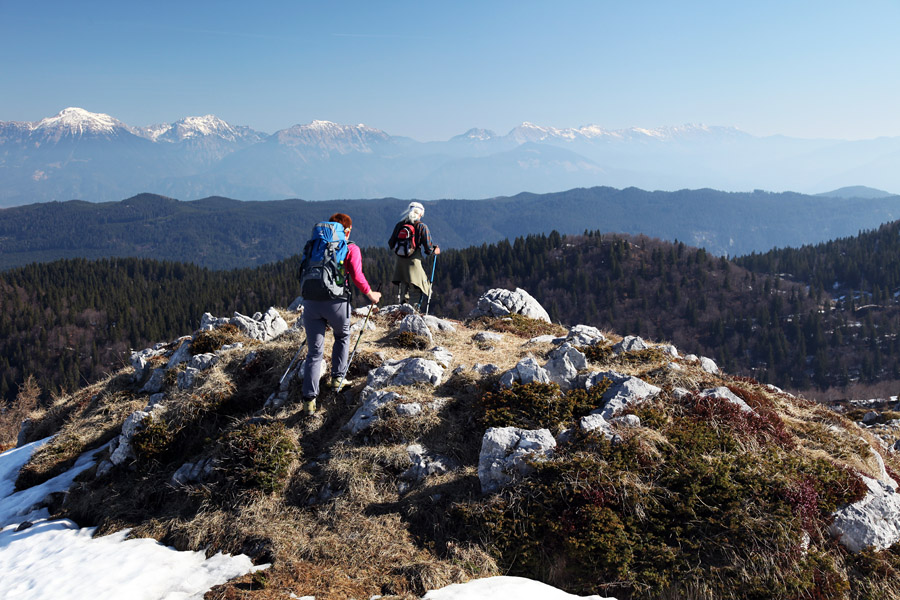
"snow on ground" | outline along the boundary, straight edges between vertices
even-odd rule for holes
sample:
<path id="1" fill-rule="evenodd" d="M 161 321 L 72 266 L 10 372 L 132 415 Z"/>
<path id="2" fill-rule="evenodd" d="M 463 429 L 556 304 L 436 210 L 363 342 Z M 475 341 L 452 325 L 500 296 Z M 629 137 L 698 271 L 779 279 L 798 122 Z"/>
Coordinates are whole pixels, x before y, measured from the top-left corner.
<path id="1" fill-rule="evenodd" d="M 595 595 L 582 597 L 569 594 L 551 586 L 524 578 L 503 576 L 473 580 L 464 584 L 456 584 L 448 586 L 440 590 L 428 592 L 422 600 L 482 600 L 488 598 L 492 600 L 573 600 L 577 599 L 590 600 L 615 600 L 615 598 L 605 598 Z"/>
<path id="2" fill-rule="evenodd" d="M 70 520 L 49 520 L 46 509 L 33 509 L 47 494 L 67 490 L 75 477 L 93 464 L 93 457 L 99 450 L 84 454 L 71 470 L 39 486 L 15 493 L 14 483 L 19 471 L 35 450 L 48 440 L 43 440 L 0 454 L 0 591 L 0 598 L 7 600 L 92 600 L 118 598 L 133 600 L 177 600 L 200 599 L 212 587 L 261 567 L 254 567 L 248 557 L 218 554 L 208 559 L 203 552 L 179 552 L 150 539 L 128 539 L 128 530 L 93 539 L 94 528 L 80 528 Z"/>
<path id="3" fill-rule="evenodd" d="M 93 538 L 94 528 L 80 528 L 71 520 L 49 520 L 47 509 L 35 507 L 49 494 L 67 490 L 76 476 L 94 463 L 94 457 L 102 448 L 82 455 L 70 470 L 38 486 L 15 493 L 14 483 L 22 466 L 48 438 L 0 454 L 0 598 L 7 600 L 101 600 L 117 598 L 132 600 L 201 600 L 208 590 L 233 578 L 267 566 L 254 567 L 247 556 L 218 554 L 207 559 L 203 552 L 180 552 L 150 539 L 129 539 L 127 530 L 97 538 Z M 492 577 L 453 585 L 426 594 L 425 600 L 573 600 L 580 598 L 542 583 L 518 577 Z M 588 595 L 584 600 L 615 600 Z"/>

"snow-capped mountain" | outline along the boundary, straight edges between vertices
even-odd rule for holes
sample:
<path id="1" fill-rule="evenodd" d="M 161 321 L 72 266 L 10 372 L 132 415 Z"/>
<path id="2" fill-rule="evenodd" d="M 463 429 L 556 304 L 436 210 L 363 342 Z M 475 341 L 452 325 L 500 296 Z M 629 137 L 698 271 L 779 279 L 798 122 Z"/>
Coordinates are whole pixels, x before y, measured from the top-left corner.
<path id="1" fill-rule="evenodd" d="M 497 134 L 491 130 L 480 128 L 473 128 L 460 135 L 454 137 L 451 141 L 455 140 L 488 141 L 497 138 Z"/>
<path id="2" fill-rule="evenodd" d="M 365 197 L 476 198 L 529 192 L 542 193 L 596 185 L 653 189 L 715 188 L 730 191 L 762 189 L 817 193 L 823 190 L 859 185 L 900 191 L 900 137 L 865 141 L 805 140 L 776 136 L 760 138 L 730 127 L 691 124 L 654 128 L 607 129 L 595 124 L 563 129 L 525 122 L 503 135 L 476 127 L 446 141 L 420 142 L 365 125 L 346 125 L 324 120 L 294 125 L 269 135 L 229 123 L 212 115 L 187 117 L 173 123 L 134 127 L 105 114 L 72 107 L 35 122 L 0 122 L 0 206 L 76 198 L 94 201 L 116 200 L 146 191 L 184 199 L 217 195 L 248 199 Z"/>
<path id="3" fill-rule="evenodd" d="M 749 134 L 732 127 L 714 127 L 693 124 L 649 129 L 636 127 L 617 130 L 609 130 L 593 124 L 579 127 L 561 129 L 524 122 L 507 135 L 519 143 L 557 141 L 573 142 L 578 141 L 685 141 L 704 139 L 708 141 L 739 137 L 750 138 Z"/>
<path id="4" fill-rule="evenodd" d="M 144 127 L 136 130 L 139 135 L 156 142 L 167 142 L 174 143 L 205 138 L 218 138 L 230 142 L 239 142 L 255 143 L 269 136 L 245 126 L 234 126 L 213 115 L 206 115 L 185 118 L 170 124 L 161 124 Z"/>
<path id="5" fill-rule="evenodd" d="M 328 121 L 316 120 L 308 124 L 302 125 L 295 125 L 289 128 L 278 131 L 272 137 L 281 145 L 290 147 L 305 146 L 315 148 L 322 151 L 343 154 L 354 152 L 371 153 L 379 145 L 391 142 L 394 138 L 383 131 L 369 127 L 363 124 L 355 125 L 343 125 Z"/>
<path id="6" fill-rule="evenodd" d="M 45 118 L 38 122 L 31 124 L 31 136 L 40 136 L 46 139 L 57 140 L 67 137 L 72 138 L 105 136 L 110 137 L 125 133 L 133 135 L 133 130 L 123 123 L 107 114 L 99 113 L 93 113 L 77 107 L 69 107 L 52 117 Z"/>

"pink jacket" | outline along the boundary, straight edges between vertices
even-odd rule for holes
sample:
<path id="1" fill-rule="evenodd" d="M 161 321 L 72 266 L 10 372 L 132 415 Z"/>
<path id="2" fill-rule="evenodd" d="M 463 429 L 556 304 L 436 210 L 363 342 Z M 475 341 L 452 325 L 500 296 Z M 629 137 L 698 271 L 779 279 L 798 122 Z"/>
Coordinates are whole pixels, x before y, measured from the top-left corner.
<path id="1" fill-rule="evenodd" d="M 357 245 L 352 243 L 348 245 L 348 253 L 344 263 L 349 267 L 344 269 L 350 278 L 363 295 L 368 294 L 371 288 L 364 275 L 362 268 L 362 262 L 360 249 Z"/>

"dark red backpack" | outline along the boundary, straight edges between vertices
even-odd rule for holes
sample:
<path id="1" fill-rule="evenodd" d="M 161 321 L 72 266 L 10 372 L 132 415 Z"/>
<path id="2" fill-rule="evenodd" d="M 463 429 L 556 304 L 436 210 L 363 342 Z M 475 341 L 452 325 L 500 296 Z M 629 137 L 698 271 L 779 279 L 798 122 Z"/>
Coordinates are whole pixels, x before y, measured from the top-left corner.
<path id="1" fill-rule="evenodd" d="M 397 235 L 397 240 L 393 246 L 393 250 L 398 256 L 405 257 L 411 256 L 415 251 L 417 247 L 416 242 L 416 228 L 413 224 L 405 223 L 400 228 Z"/>

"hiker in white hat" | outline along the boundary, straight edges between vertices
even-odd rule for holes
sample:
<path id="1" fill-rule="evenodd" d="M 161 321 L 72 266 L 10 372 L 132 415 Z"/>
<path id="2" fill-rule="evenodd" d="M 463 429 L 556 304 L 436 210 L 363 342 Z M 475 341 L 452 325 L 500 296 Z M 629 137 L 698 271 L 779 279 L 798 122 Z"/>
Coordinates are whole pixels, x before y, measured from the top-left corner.
<path id="1" fill-rule="evenodd" d="M 433 243 L 429 229 L 421 220 L 425 212 L 424 206 L 418 202 L 411 202 L 401 215 L 401 221 L 397 223 L 389 240 L 388 244 L 397 256 L 392 282 L 399 286 L 398 299 L 400 303 L 414 303 L 418 308 L 430 296 L 431 286 L 422 264 L 424 256 L 440 254 L 440 248 Z"/>

